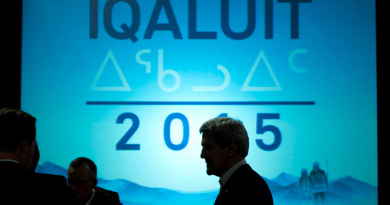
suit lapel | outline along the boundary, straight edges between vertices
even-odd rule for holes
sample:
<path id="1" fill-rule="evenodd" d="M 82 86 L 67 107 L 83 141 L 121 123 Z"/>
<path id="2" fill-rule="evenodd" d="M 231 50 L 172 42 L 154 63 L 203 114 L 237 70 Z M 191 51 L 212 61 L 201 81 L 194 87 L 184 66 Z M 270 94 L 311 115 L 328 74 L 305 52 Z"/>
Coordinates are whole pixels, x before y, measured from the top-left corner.
<path id="1" fill-rule="evenodd" d="M 224 199 L 237 185 L 242 177 L 243 172 L 247 171 L 251 167 L 247 164 L 245 164 L 238 168 L 231 176 L 223 187 L 218 196 L 214 204 L 214 205 L 218 205 L 221 204 Z"/>

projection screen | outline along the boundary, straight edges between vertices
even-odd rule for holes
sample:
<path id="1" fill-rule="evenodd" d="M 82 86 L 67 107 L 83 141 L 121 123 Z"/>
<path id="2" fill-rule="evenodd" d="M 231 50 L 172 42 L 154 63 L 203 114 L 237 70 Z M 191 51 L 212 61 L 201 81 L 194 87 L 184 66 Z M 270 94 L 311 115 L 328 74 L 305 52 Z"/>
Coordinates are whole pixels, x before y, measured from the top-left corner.
<path id="1" fill-rule="evenodd" d="M 202 123 L 212 118 L 228 116 L 242 121 L 249 135 L 249 153 L 245 160 L 268 183 L 275 204 L 302 204 L 300 178 L 303 170 L 311 173 L 315 164 L 327 174 L 323 179 L 326 188 L 325 199 L 328 204 L 350 204 L 369 205 L 378 203 L 376 47 L 375 1 L 336 0 L 133 0 L 24 0 L 23 5 L 22 42 L 22 75 L 21 108 L 37 118 L 37 140 L 41 154 L 37 172 L 67 176 L 67 169 L 71 161 L 78 157 L 88 157 L 96 163 L 98 171 L 98 186 L 118 192 L 123 204 L 213 204 L 220 187 L 217 176 L 207 176 L 205 160 L 200 158 L 202 134 L 198 131 Z"/>

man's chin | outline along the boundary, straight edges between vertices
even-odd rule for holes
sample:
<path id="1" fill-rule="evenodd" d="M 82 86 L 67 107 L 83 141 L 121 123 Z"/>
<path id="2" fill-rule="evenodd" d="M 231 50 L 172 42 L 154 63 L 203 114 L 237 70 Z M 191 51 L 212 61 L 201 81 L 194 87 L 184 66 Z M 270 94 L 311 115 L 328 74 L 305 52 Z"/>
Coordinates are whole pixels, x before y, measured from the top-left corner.
<path id="1" fill-rule="evenodd" d="M 213 170 L 211 168 L 207 168 L 206 172 L 208 176 L 209 175 L 213 175 Z"/>

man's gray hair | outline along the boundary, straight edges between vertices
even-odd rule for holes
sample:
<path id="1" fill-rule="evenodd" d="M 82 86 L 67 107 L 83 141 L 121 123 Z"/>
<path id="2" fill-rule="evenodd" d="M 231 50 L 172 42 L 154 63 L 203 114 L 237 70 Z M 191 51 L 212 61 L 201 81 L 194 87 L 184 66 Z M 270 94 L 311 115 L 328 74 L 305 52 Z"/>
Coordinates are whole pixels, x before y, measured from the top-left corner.
<path id="1" fill-rule="evenodd" d="M 242 121 L 228 117 L 220 117 L 218 118 L 214 118 L 209 120 L 202 124 L 203 125 L 199 128 L 200 133 L 209 132 L 214 136 L 214 140 L 216 144 L 222 148 L 224 148 L 231 142 L 235 142 L 237 145 L 237 150 L 238 154 L 242 157 L 246 157 L 248 154 L 249 144 L 249 140 L 247 132 L 242 122 Z"/>

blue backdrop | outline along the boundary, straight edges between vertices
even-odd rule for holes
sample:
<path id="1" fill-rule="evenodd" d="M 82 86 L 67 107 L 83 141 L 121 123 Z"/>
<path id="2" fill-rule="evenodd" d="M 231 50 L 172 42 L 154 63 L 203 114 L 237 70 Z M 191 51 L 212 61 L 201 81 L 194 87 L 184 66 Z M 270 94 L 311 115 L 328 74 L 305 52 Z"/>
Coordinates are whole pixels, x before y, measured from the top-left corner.
<path id="1" fill-rule="evenodd" d="M 123 204 L 213 204 L 219 189 L 218 177 L 206 175 L 205 161 L 200 158 L 201 136 L 198 130 L 203 122 L 216 116 L 227 116 L 240 119 L 247 129 L 250 141 L 249 154 L 246 161 L 268 182 L 276 204 L 301 204 L 297 184 L 303 167 L 311 171 L 316 161 L 327 174 L 329 182 L 327 200 L 329 204 L 376 204 L 378 199 L 376 51 L 375 14 L 375 1 L 335 0 L 246 0 L 215 1 L 205 0 L 81 0 L 74 1 L 44 0 L 40 1 L 24 0 L 23 5 L 22 64 L 22 109 L 37 118 L 37 136 L 41 157 L 37 172 L 66 175 L 66 170 L 72 160 L 81 156 L 91 158 L 98 166 L 99 186 L 119 192 Z"/>

